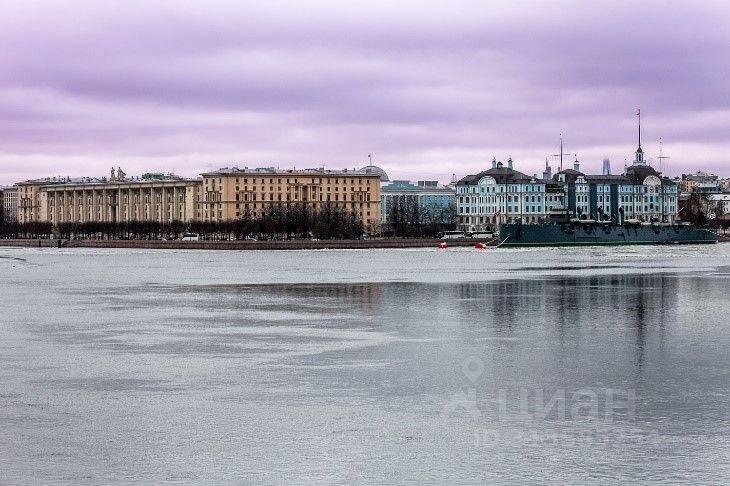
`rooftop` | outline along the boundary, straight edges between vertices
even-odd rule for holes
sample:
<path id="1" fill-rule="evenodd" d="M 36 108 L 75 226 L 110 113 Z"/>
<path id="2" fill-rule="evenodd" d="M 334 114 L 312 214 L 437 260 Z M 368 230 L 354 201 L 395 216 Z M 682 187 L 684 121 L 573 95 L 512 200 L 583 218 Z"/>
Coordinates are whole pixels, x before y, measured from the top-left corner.
<path id="1" fill-rule="evenodd" d="M 81 177 L 77 178 L 65 177 L 49 177 L 24 181 L 19 183 L 19 185 L 41 185 L 50 186 L 73 185 L 91 185 L 114 184 L 136 184 L 143 183 L 150 184 L 162 182 L 193 181 L 197 179 L 185 178 L 173 174 L 153 173 L 146 173 L 141 176 L 133 177 L 114 178 L 100 177 Z"/>
<path id="2" fill-rule="evenodd" d="M 368 172 L 363 169 L 350 169 L 332 170 L 322 167 L 318 168 L 290 169 L 281 169 L 273 167 L 263 167 L 251 168 L 247 167 L 241 168 L 235 166 L 230 168 L 226 167 L 213 171 L 203 173 L 202 176 L 242 174 L 247 174 L 256 175 L 260 174 L 269 175 L 292 175 L 315 176 L 319 175 L 332 176 L 348 176 L 381 177 L 381 175 L 373 172 Z"/>
<path id="3" fill-rule="evenodd" d="M 453 189 L 447 186 L 439 186 L 436 181 L 418 181 L 418 184 L 414 184 L 410 181 L 406 180 L 395 180 L 390 183 L 382 186 L 381 191 L 382 193 L 395 192 L 403 192 L 426 193 L 435 194 L 433 193 L 446 194 L 453 194 L 456 192 Z"/>
<path id="4" fill-rule="evenodd" d="M 462 185 L 476 185 L 484 176 L 490 176 L 494 178 L 498 184 L 515 183 L 535 181 L 538 182 L 545 182 L 535 176 L 530 176 L 514 169 L 509 167 L 504 167 L 501 162 L 497 162 L 496 166 L 474 175 L 469 175 L 459 180 L 457 184 Z"/>
<path id="5" fill-rule="evenodd" d="M 383 169 L 378 166 L 373 165 L 369 165 L 359 169 L 366 173 L 370 173 L 379 175 L 381 182 L 388 182 L 389 180 L 388 174 Z"/>

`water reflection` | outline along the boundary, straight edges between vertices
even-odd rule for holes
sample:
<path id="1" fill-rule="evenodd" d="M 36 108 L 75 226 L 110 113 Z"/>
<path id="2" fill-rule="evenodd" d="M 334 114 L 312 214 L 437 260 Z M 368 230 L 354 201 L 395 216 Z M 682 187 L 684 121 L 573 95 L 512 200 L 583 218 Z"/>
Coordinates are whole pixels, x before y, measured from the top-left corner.
<path id="1" fill-rule="evenodd" d="M 22 270 L 0 296 L 8 311 L 0 319 L 3 335 L 0 376 L 5 391 L 0 392 L 0 482 L 23 483 L 31 476 L 41 482 L 163 482 L 171 478 L 194 482 L 391 482 L 503 480 L 582 483 L 588 478 L 650 478 L 672 482 L 683 467 L 698 484 L 712 481 L 727 445 L 727 328 L 719 317 L 727 314 L 727 270 L 667 273 L 667 265 L 648 273 L 590 275 L 609 267 L 564 263 L 557 252 L 550 267 L 543 264 L 546 253 L 520 252 L 525 260 L 515 272 L 514 253 L 401 253 L 378 255 L 392 260 L 373 264 L 369 253 L 344 276 L 342 271 L 357 253 L 302 253 L 271 256 L 267 265 L 256 264 L 261 257 L 228 253 L 207 256 L 211 263 L 189 270 L 193 255 L 134 255 L 129 270 L 108 278 L 118 254 L 80 260 L 85 278 L 68 274 L 78 269 L 65 261 Z M 635 419 L 618 414 L 612 422 L 601 420 L 591 447 L 581 440 L 581 419 L 521 420 L 520 391 L 552 397 L 561 390 L 568 396 L 585 389 L 636 391 Z M 464 389 L 479 402 L 481 422 L 464 413 L 443 419 L 443 408 Z M 336 269 L 322 273 L 329 283 L 275 283 L 315 276 L 324 264 Z M 626 431 L 635 428 L 658 433 L 638 445 Z M 493 412 L 502 392 L 508 401 L 506 419 Z M 242 258 L 251 258 L 244 277 L 230 273 Z M 479 373 L 465 373 L 468 361 L 480 363 Z M 417 265 L 426 256 L 436 272 Z M 475 431 L 488 439 L 474 447 Z M 270 262 L 290 261 L 271 272 Z M 485 476 L 483 471 L 497 471 L 505 476 Z M 623 254 L 606 263 L 624 263 Z M 408 282 L 391 281 L 406 274 Z"/>

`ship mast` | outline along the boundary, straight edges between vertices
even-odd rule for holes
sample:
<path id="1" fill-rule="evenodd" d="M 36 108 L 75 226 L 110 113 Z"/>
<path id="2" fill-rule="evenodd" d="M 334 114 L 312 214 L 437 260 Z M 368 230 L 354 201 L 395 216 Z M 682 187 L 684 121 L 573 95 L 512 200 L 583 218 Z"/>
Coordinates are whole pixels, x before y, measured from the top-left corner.
<path id="1" fill-rule="evenodd" d="M 667 156 L 663 156 L 663 141 L 661 137 L 659 140 L 659 148 L 660 146 L 659 152 L 659 156 L 658 156 L 660 167 L 660 172 L 664 172 L 663 161 L 664 159 L 668 159 L 671 157 Z"/>
<path id="2" fill-rule="evenodd" d="M 559 171 L 563 171 L 563 157 L 564 153 L 563 144 L 563 140 L 562 133 L 560 133 L 560 153 L 551 155 L 553 157 L 559 157 Z"/>
<path id="3" fill-rule="evenodd" d="M 663 182 L 661 176 L 660 178 L 661 183 L 660 187 L 662 215 L 662 222 L 664 222 L 665 216 L 665 186 Z M 660 136 L 659 143 L 659 156 L 658 156 L 660 167 L 660 172 L 664 171 L 663 170 L 663 160 L 671 158 L 668 156 L 663 156 L 663 141 Z"/>

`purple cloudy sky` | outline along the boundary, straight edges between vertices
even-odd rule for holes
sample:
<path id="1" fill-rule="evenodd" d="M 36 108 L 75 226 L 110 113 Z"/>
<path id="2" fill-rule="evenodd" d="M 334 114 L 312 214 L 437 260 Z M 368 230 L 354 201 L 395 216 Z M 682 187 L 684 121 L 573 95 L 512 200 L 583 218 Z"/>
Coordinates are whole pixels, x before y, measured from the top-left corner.
<path id="1" fill-rule="evenodd" d="M 602 157 L 610 157 L 615 172 L 632 156 L 636 145 L 636 107 L 641 106 L 645 152 L 655 161 L 662 136 L 671 174 L 704 168 L 730 176 L 730 4 L 726 1 L 495 2 L 483 1 L 249 1 L 54 1 L 5 0 L 0 15 L 0 183 L 51 175 L 107 175 L 110 165 L 121 165 L 129 175 L 158 169 L 188 175 L 223 166 L 325 166 L 333 168 L 364 166 L 370 151 L 392 177 L 448 179 L 487 168 L 492 157 L 516 159 L 517 168 L 529 173 L 541 172 L 546 155 L 556 153 L 560 131 L 565 135 L 567 151 L 578 154 L 585 171 L 600 171 Z"/>

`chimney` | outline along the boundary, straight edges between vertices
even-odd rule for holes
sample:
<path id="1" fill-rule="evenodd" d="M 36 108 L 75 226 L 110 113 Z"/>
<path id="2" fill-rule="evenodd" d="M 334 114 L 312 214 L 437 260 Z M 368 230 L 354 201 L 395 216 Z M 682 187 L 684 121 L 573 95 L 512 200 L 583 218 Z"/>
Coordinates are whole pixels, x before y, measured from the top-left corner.
<path id="1" fill-rule="evenodd" d="M 496 158 L 493 158 L 492 163 L 492 168 L 496 168 L 497 167 L 497 163 Z"/>

